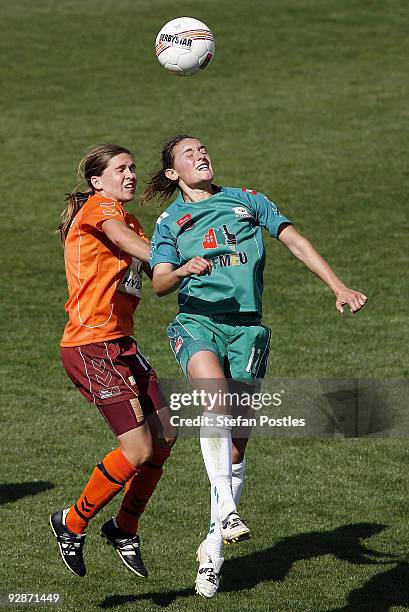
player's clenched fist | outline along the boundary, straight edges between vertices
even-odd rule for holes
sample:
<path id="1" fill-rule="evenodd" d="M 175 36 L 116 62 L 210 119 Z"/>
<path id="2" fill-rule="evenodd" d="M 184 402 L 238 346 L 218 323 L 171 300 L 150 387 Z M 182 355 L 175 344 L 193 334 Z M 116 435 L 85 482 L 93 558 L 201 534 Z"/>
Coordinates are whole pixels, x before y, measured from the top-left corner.
<path id="1" fill-rule="evenodd" d="M 367 301 L 367 296 L 360 292 L 347 288 L 345 288 L 337 293 L 336 307 L 338 311 L 342 314 L 344 311 L 343 306 L 348 305 L 352 314 L 358 311 L 364 306 Z"/>
<path id="2" fill-rule="evenodd" d="M 200 256 L 196 256 L 188 261 L 188 262 L 179 268 L 179 275 L 182 277 L 189 277 L 194 275 L 202 276 L 206 274 L 210 274 L 212 270 L 212 265 L 210 261 Z"/>

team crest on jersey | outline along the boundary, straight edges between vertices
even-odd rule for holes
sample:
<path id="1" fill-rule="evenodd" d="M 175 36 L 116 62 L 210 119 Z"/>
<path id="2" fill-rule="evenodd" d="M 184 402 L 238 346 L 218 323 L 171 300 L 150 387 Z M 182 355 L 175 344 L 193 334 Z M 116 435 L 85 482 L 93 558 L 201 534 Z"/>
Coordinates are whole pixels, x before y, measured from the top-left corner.
<path id="1" fill-rule="evenodd" d="M 239 218 L 253 218 L 253 216 L 247 208 L 243 207 L 233 207 L 233 213 L 234 211 L 236 217 Z"/>
<path id="2" fill-rule="evenodd" d="M 202 245 L 204 249 L 213 249 L 223 245 L 229 246 L 234 252 L 236 249 L 237 241 L 236 234 L 230 232 L 226 224 L 225 224 L 218 228 L 209 228 L 203 239 Z"/>

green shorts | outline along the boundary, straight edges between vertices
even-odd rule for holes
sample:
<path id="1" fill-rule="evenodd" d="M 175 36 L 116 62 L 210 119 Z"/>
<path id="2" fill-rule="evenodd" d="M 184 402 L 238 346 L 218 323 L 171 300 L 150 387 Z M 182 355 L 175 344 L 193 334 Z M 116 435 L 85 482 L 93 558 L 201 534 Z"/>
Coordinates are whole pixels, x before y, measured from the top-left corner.
<path id="1" fill-rule="evenodd" d="M 217 355 L 224 369 L 226 377 L 251 384 L 265 376 L 269 351 L 271 332 L 269 328 L 261 324 L 258 315 L 250 313 L 234 315 L 216 315 L 208 316 L 179 313 L 168 327 L 167 332 L 172 350 L 182 370 L 187 378 L 187 365 L 192 355 L 200 351 L 211 351 Z"/>

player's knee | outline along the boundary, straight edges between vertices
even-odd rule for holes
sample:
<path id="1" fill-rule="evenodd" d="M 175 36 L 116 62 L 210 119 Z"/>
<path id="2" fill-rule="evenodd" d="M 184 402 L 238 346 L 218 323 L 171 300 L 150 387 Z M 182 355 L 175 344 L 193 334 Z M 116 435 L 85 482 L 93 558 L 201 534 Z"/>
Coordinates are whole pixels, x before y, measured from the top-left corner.
<path id="1" fill-rule="evenodd" d="M 132 463 L 137 468 L 151 459 L 153 455 L 153 450 L 152 445 L 142 445 L 144 446 L 132 447 L 127 446 L 125 447 L 120 446 L 123 453 L 126 457 L 130 463 Z"/>
<path id="2" fill-rule="evenodd" d="M 141 464 L 144 463 L 152 458 L 153 452 L 153 446 L 151 437 L 149 435 L 149 438 L 145 439 L 138 450 L 141 457 Z"/>
<path id="3" fill-rule="evenodd" d="M 151 437 L 150 436 L 145 439 L 144 439 L 143 443 L 139 444 L 137 449 L 139 457 L 140 457 L 139 461 L 140 461 L 139 465 L 141 465 L 151 459 L 154 451 Z"/>
<path id="4" fill-rule="evenodd" d="M 171 424 L 170 419 L 166 414 L 161 416 L 156 413 L 147 417 L 147 421 L 155 444 L 161 447 L 171 448 L 177 440 L 178 434 L 178 428 Z M 165 411 L 168 411 L 167 406 Z"/>
<path id="5" fill-rule="evenodd" d="M 153 453 L 153 451 L 152 446 L 148 449 L 144 449 L 141 453 L 139 465 L 141 465 L 152 459 Z"/>
<path id="6" fill-rule="evenodd" d="M 130 463 L 137 467 L 150 460 L 153 454 L 153 449 L 152 440 L 148 429 L 136 428 L 118 437 L 118 442 L 122 451 Z"/>

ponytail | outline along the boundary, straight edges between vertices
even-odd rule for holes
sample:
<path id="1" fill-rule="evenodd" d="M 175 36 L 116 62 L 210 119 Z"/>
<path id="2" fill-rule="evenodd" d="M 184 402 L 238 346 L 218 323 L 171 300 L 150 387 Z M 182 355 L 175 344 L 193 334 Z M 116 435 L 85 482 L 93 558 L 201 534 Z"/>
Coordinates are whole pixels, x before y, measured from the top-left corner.
<path id="1" fill-rule="evenodd" d="M 171 197 L 178 187 L 178 182 L 167 178 L 165 174 L 166 170 L 173 167 L 174 160 L 173 155 L 173 148 L 182 140 L 194 137 L 183 134 L 179 134 L 167 141 L 163 147 L 161 153 L 161 167 L 155 172 L 151 173 L 150 178 L 147 182 L 147 186 L 141 196 L 141 203 L 145 204 L 159 194 L 160 194 L 158 198 L 162 204 Z"/>
<path id="2" fill-rule="evenodd" d="M 68 194 L 65 201 L 66 205 L 61 215 L 61 222 L 58 229 L 62 246 L 64 246 L 68 231 L 76 215 L 93 192 L 89 191 L 87 192 L 75 192 Z"/>
<path id="3" fill-rule="evenodd" d="M 171 197 L 176 190 L 178 186 L 177 182 L 167 178 L 165 174 L 165 169 L 162 168 L 151 174 L 146 188 L 141 196 L 141 203 L 145 204 L 159 194 L 158 200 L 162 204 Z"/>

